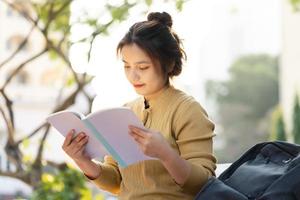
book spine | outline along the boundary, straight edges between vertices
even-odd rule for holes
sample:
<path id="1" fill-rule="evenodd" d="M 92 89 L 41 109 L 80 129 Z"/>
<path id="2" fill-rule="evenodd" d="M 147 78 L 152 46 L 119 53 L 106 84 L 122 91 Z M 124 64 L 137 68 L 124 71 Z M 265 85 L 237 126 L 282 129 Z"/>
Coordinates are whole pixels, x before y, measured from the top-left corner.
<path id="1" fill-rule="evenodd" d="M 87 128 L 91 130 L 94 135 L 103 145 L 106 149 L 111 155 L 118 163 L 121 167 L 126 167 L 127 165 L 123 159 L 121 157 L 108 142 L 102 135 L 93 125 L 94 124 L 90 123 L 87 119 L 82 120 L 84 124 L 85 124 Z"/>

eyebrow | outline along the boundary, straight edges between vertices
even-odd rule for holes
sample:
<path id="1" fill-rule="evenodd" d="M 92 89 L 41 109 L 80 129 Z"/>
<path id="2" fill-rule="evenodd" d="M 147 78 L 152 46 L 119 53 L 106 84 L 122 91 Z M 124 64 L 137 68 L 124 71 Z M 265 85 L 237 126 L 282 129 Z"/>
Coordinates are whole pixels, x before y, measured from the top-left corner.
<path id="1" fill-rule="evenodd" d="M 151 62 L 147 61 L 139 61 L 137 62 L 133 63 L 135 64 L 151 64 Z M 121 60 L 125 63 L 129 63 L 127 61 L 123 60 Z"/>

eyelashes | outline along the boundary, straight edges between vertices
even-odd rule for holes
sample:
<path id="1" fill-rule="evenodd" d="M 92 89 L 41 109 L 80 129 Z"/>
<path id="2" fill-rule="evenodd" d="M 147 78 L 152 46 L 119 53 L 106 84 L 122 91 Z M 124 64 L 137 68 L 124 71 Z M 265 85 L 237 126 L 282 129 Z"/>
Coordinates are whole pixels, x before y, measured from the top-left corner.
<path id="1" fill-rule="evenodd" d="M 150 67 L 139 67 L 140 70 L 146 70 Z"/>
<path id="2" fill-rule="evenodd" d="M 142 66 L 144 67 L 137 67 L 138 69 L 143 71 L 149 69 L 149 66 L 144 66 L 146 67 Z M 131 67 L 126 65 L 125 64 L 124 69 L 130 69 Z"/>

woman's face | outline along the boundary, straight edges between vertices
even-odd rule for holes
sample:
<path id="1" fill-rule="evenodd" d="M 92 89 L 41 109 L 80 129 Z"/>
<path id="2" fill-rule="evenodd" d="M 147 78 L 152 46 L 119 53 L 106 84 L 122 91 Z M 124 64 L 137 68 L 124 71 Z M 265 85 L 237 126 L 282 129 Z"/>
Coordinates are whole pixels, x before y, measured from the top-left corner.
<path id="1" fill-rule="evenodd" d="M 128 80 L 132 85 L 137 93 L 144 96 L 146 99 L 150 99 L 152 97 L 164 87 L 166 83 L 166 79 L 163 74 L 160 64 L 155 64 L 147 54 L 139 47 L 135 44 L 129 44 L 131 45 L 126 45 L 122 48 L 121 53 L 122 59 L 124 63 L 124 68 L 126 76 Z M 155 62 L 158 63 L 160 62 Z"/>

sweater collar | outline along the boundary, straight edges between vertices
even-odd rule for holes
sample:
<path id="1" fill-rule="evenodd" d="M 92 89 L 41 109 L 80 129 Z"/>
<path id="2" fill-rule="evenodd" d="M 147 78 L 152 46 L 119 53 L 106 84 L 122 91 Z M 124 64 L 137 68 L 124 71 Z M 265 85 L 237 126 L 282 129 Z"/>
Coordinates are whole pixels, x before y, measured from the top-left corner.
<path id="1" fill-rule="evenodd" d="M 147 101 L 149 108 L 145 108 L 146 104 L 145 105 L 146 101 L 144 97 L 143 96 L 144 109 L 153 109 L 153 108 L 165 106 L 165 105 L 170 97 L 174 88 L 172 85 L 167 85 L 157 94 L 152 98 Z"/>

